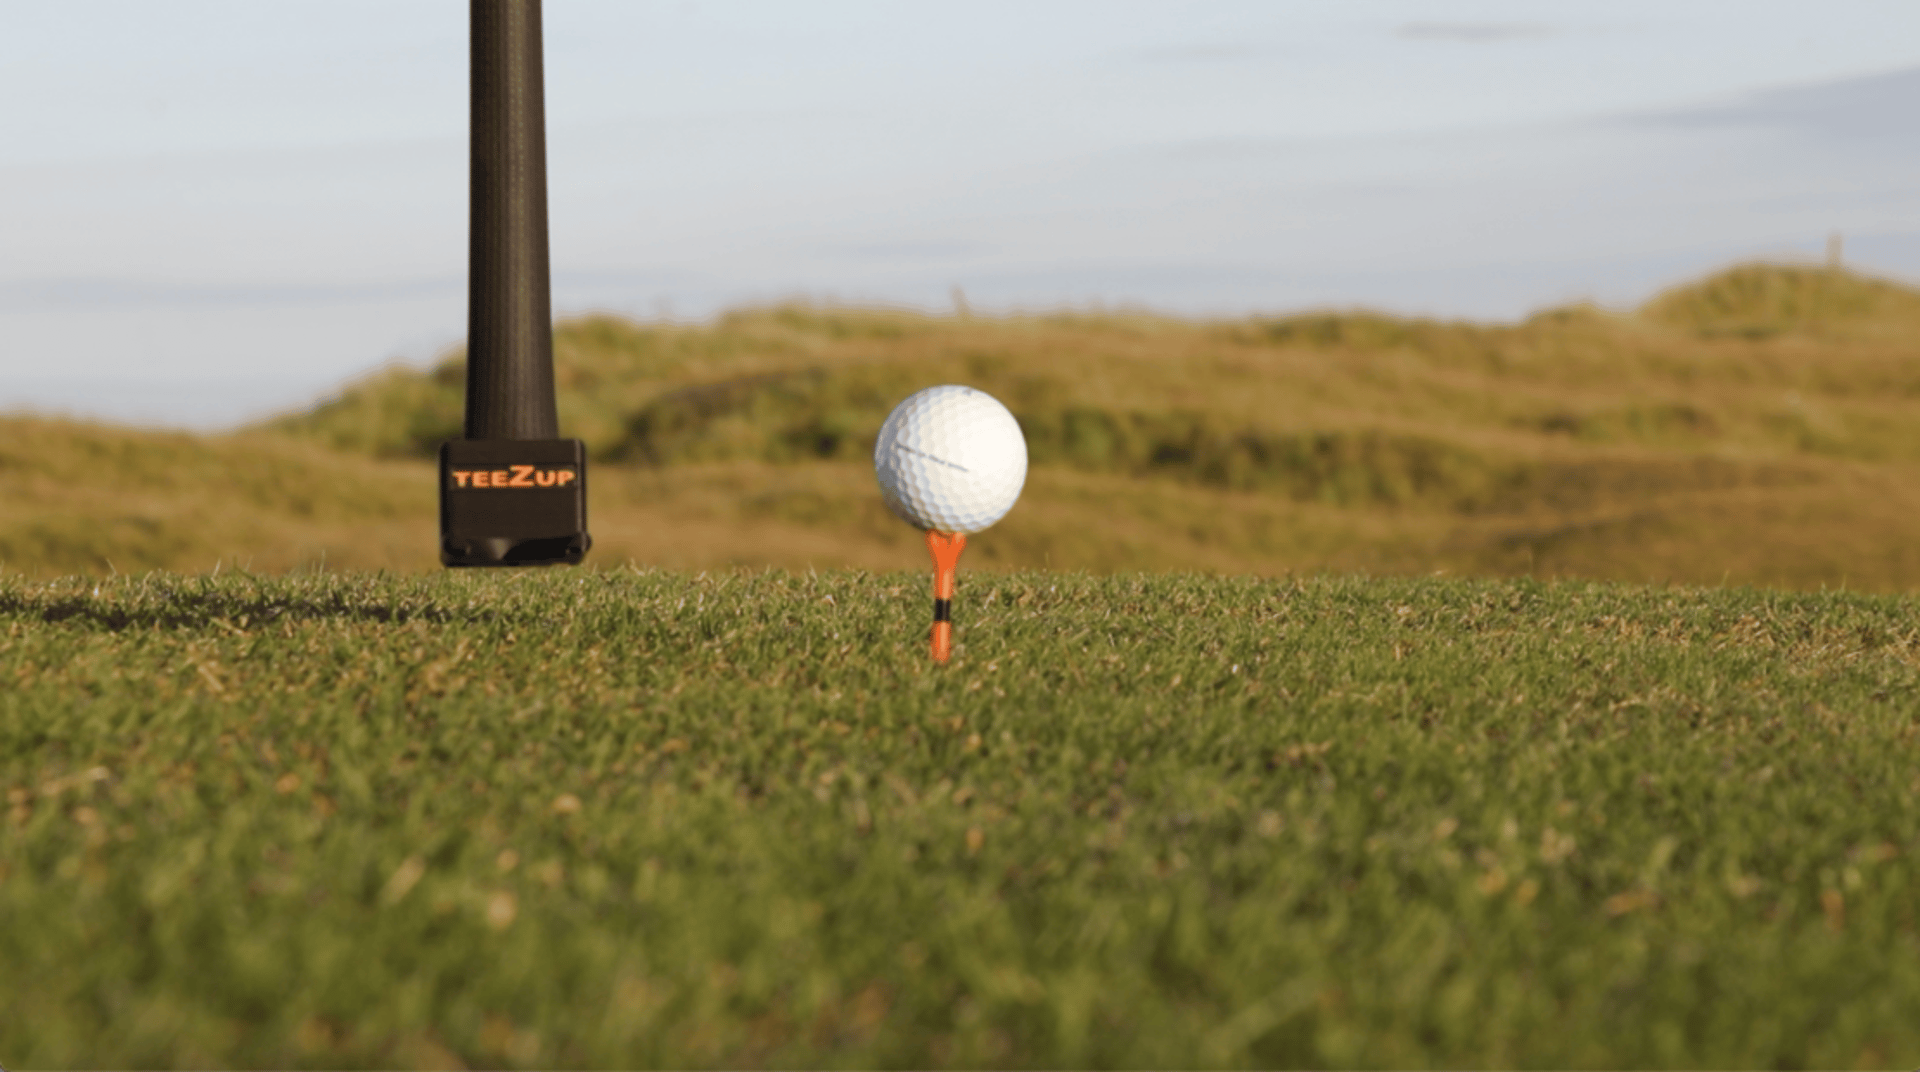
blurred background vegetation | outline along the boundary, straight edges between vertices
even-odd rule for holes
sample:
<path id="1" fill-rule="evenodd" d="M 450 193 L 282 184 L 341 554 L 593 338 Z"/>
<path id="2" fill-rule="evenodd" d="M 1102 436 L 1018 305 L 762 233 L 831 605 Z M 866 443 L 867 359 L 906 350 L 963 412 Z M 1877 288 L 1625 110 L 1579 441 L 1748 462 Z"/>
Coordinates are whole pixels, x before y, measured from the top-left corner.
<path id="1" fill-rule="evenodd" d="M 699 326 L 588 316 L 555 327 L 562 431 L 589 444 L 593 562 L 674 567 L 919 568 L 918 535 L 885 512 L 873 484 L 869 451 L 885 414 L 913 389 L 950 381 L 996 394 L 1022 421 L 1034 464 L 1020 505 L 969 548 L 968 566 L 1113 571 L 1457 573 L 1908 591 L 1920 578 L 1920 291 L 1834 267 L 1743 265 L 1662 294 L 1631 313 L 1578 305 L 1546 310 L 1516 325 L 1483 325 L 1348 312 L 1203 322 L 1116 311 L 984 317 L 789 305 L 736 311 Z M 453 351 L 431 369 L 388 368 L 310 409 L 220 436 L 149 432 L 32 416 L 0 417 L 0 472 L 10 489 L 0 513 L 0 569 L 38 574 L 166 569 L 435 568 L 433 451 L 461 431 L 463 356 Z"/>

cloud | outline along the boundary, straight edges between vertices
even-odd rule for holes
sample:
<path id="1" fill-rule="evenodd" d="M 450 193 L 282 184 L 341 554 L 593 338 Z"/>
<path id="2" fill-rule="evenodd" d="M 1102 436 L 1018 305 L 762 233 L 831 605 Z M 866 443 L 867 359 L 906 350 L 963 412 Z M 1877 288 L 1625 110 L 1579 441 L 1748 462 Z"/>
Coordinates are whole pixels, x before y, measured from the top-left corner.
<path id="1" fill-rule="evenodd" d="M 1920 111 L 1920 67 L 1887 73 L 1805 86 L 1786 87 L 1749 93 L 1725 104 L 1642 113 L 1624 117 L 1625 124 L 1643 128 L 1720 129 L 1745 127 L 1784 130 L 1825 140 L 1867 140 L 1908 143 L 1913 116 Z"/>
<path id="2" fill-rule="evenodd" d="M 38 278 L 0 282 L 0 312 L 68 307 L 115 308 L 162 306 L 228 306 L 243 307 L 326 304 L 407 299 L 457 293 L 465 283 L 458 276 L 360 284 L 181 284 L 128 279 L 84 278 Z"/>
<path id="3" fill-rule="evenodd" d="M 467 280 L 462 276 L 437 276 L 358 283 L 297 282 L 252 284 L 227 282 L 183 283 L 121 278 L 32 278 L 0 281 L 0 313 L 70 308 L 113 309 L 165 307 L 209 307 L 248 308 L 388 302 L 465 295 Z M 695 284 L 700 281 L 684 272 L 653 270 L 552 271 L 550 282 L 556 301 L 566 300 L 571 293 L 610 289 L 625 292 Z"/>
<path id="4" fill-rule="evenodd" d="M 1553 32 L 1550 27 L 1539 24 L 1511 23 L 1465 23 L 1417 22 L 1403 25 L 1396 32 L 1396 36 L 1411 40 L 1487 43 L 1548 36 Z"/>
<path id="5" fill-rule="evenodd" d="M 1270 46 L 1238 43 L 1214 43 L 1167 46 L 1135 53 L 1137 59 L 1149 62 L 1200 63 L 1249 61 L 1269 58 L 1277 54 L 1278 50 Z"/>
<path id="6" fill-rule="evenodd" d="M 932 241 L 898 241 L 833 247 L 832 252 L 861 259 L 908 260 L 922 261 L 933 260 L 948 260 L 981 255 L 991 251 L 989 247 L 975 243 Z"/>

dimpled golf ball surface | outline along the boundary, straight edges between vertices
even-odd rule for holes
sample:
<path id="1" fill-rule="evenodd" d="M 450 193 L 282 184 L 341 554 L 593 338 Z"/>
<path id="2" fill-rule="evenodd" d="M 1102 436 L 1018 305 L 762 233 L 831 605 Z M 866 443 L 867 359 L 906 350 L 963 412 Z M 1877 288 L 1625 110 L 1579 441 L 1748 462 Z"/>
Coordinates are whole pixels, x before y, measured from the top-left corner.
<path id="1" fill-rule="evenodd" d="M 1016 420 L 1006 408 L 986 393 L 963 386 L 947 385 L 924 389 L 903 401 L 889 414 L 875 445 L 875 468 L 884 500 L 896 514 L 917 527 L 948 533 L 974 533 L 990 526 L 1011 510 L 1023 487 L 1027 464 L 1026 443 Z"/>

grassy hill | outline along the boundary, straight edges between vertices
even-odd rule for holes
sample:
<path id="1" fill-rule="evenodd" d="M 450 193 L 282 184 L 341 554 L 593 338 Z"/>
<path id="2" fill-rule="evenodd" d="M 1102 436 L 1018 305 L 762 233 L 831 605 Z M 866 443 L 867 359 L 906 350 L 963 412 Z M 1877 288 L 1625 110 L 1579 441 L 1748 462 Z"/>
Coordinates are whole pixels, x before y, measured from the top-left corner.
<path id="1" fill-rule="evenodd" d="M 434 564 L 435 510 L 433 479 L 417 462 L 378 461 L 280 435 L 257 433 L 217 436 L 133 430 L 73 421 L 28 417 L 0 417 L 0 474 L 8 490 L 0 515 L 0 570 L 37 574 L 212 570 L 219 566 L 275 573 L 300 568 L 423 568 Z"/>
<path id="2" fill-rule="evenodd" d="M 897 567 L 918 562 L 915 535 L 883 511 L 868 468 L 872 439 L 891 405 L 922 385 L 962 381 L 995 393 L 1021 418 L 1035 465 L 1020 506 L 968 552 L 971 566 L 1124 570 L 1452 572 L 1907 590 L 1920 582 L 1920 292 L 1832 269 L 1747 265 L 1665 293 L 1631 314 L 1574 305 L 1508 325 L 1454 323 L 1353 312 L 1209 322 L 1125 314 L 983 317 L 789 306 L 739 311 L 702 325 L 640 324 L 602 316 L 562 323 L 555 331 L 562 428 L 586 441 L 596 461 L 591 509 L 597 561 L 692 567 L 731 565 Z M 440 441 L 459 434 L 463 365 L 457 352 L 430 370 L 394 369 L 350 386 L 322 405 L 224 439 L 126 439 L 106 429 L 66 428 L 62 443 L 160 443 L 195 455 L 201 489 L 225 466 L 270 466 L 381 493 L 342 492 L 325 525 L 266 498 L 203 493 L 248 504 L 244 532 L 193 534 L 138 561 L 193 566 L 245 552 L 263 569 L 307 561 L 409 568 L 431 564 L 431 479 L 423 464 Z M 0 548 L 12 569 L 102 569 L 109 550 L 126 555 L 161 507 L 132 507 L 119 493 L 87 500 L 116 513 L 124 538 L 52 541 L 34 531 L 99 527 L 78 498 L 62 491 L 24 534 L 13 514 L 0 523 Z"/>

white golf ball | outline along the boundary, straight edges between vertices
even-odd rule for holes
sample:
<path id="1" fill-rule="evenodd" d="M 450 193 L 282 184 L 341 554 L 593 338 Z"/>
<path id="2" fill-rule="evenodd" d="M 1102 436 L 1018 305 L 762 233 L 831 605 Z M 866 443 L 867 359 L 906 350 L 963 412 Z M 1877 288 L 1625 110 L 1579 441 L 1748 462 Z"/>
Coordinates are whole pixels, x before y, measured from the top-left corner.
<path id="1" fill-rule="evenodd" d="M 974 533 L 994 524 L 1011 509 L 1023 488 L 1028 451 L 1017 421 L 1001 403 L 983 392 L 965 386 L 945 385 L 921 390 L 897 405 L 884 423 L 875 446 L 875 468 L 883 498 L 894 513 L 917 527 L 948 533 Z"/>

